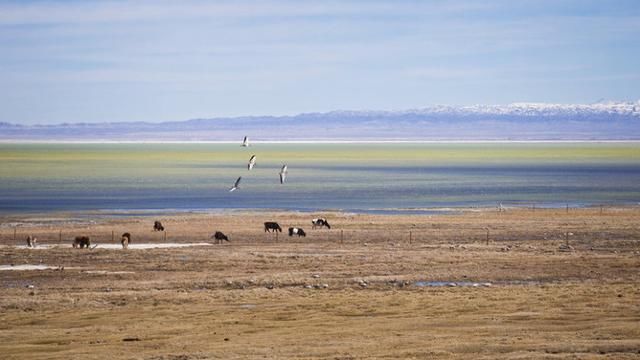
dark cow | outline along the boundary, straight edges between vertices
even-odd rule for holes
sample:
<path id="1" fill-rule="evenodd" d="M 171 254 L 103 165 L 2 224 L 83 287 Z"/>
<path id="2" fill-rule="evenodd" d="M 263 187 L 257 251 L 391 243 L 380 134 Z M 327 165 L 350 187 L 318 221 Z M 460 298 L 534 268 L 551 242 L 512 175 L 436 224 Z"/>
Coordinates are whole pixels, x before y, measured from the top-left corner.
<path id="1" fill-rule="evenodd" d="M 27 247 L 30 248 L 35 248 L 36 246 L 37 238 L 30 235 L 26 238 Z"/>
<path id="2" fill-rule="evenodd" d="M 312 229 L 316 229 L 314 228 L 319 227 L 321 228 L 325 226 L 329 229 L 331 229 L 331 227 L 326 219 L 327 218 L 315 218 L 317 219 L 312 219 Z"/>
<path id="3" fill-rule="evenodd" d="M 121 242 L 123 249 L 127 249 L 131 241 L 131 237 L 130 233 L 126 232 L 127 233 L 123 233 L 121 237 Z"/>
<path id="4" fill-rule="evenodd" d="M 297 235 L 299 237 L 306 237 L 306 234 L 303 229 L 294 227 L 290 227 L 288 230 L 289 234 L 289 236 Z"/>
<path id="5" fill-rule="evenodd" d="M 155 221 L 153 230 L 156 231 L 163 231 L 165 230 L 163 226 L 160 221 Z"/>
<path id="6" fill-rule="evenodd" d="M 264 231 L 267 232 L 273 231 L 282 232 L 282 229 L 277 222 L 265 222 L 264 225 Z"/>
<path id="7" fill-rule="evenodd" d="M 218 244 L 222 244 L 224 240 L 225 241 L 230 242 L 230 241 L 227 236 L 223 233 L 219 231 L 216 231 L 214 235 L 211 238 L 215 239 L 215 243 Z"/>
<path id="8" fill-rule="evenodd" d="M 91 244 L 90 242 L 90 238 L 87 236 L 76 236 L 73 243 L 73 248 L 85 248 L 83 247 L 89 248 Z"/>

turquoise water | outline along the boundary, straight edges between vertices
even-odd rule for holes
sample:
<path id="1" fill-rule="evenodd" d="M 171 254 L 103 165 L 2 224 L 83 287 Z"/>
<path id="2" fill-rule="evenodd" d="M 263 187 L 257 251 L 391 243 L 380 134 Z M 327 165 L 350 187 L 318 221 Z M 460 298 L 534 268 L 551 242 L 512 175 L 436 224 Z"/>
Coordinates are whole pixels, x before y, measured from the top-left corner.
<path id="1" fill-rule="evenodd" d="M 401 209 L 406 213 L 422 213 L 421 209 L 429 208 L 510 205 L 565 206 L 582 206 L 600 204 L 637 204 L 640 200 L 640 143 L 597 143 L 433 144 L 257 144 L 247 149 L 234 144 L 0 144 L 0 212 L 15 212 L 97 210 L 150 210 L 281 209 L 311 211 L 329 209 L 384 213 L 393 213 Z M 278 172 L 285 162 L 290 169 L 284 186 L 279 183 Z M 247 171 L 246 163 L 252 154 L 258 155 L 254 170 Z M 227 192 L 239 175 L 243 177 L 239 191 Z"/>

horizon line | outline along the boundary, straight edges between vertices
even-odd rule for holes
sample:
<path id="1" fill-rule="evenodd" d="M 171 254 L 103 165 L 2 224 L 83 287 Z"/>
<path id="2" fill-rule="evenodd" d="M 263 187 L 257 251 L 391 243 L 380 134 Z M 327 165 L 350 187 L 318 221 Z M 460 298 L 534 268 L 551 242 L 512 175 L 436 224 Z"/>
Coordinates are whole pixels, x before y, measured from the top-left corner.
<path id="1" fill-rule="evenodd" d="M 625 140 L 617 139 L 590 140 L 576 139 L 542 140 L 501 140 L 480 139 L 476 140 L 252 140 L 251 144 L 475 144 L 502 143 L 640 143 L 640 139 L 629 139 Z M 229 140 L 219 141 L 212 141 L 196 140 L 192 141 L 176 140 L 67 140 L 18 140 L 0 139 L 0 144 L 241 144 L 241 141 L 233 141 Z"/>

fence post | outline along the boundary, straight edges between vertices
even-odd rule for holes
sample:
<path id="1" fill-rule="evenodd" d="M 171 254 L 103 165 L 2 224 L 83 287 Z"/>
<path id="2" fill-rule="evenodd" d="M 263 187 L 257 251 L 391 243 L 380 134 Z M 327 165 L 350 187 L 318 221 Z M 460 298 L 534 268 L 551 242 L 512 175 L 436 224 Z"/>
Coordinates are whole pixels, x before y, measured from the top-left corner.
<path id="1" fill-rule="evenodd" d="M 63 231 L 59 230 L 59 244 L 62 245 L 62 232 Z"/>
<path id="2" fill-rule="evenodd" d="M 17 229 L 14 225 L 14 230 L 13 239 L 14 243 L 16 241 L 17 231 Z"/>
<path id="3" fill-rule="evenodd" d="M 114 233 L 113 229 L 112 232 L 112 242 L 115 242 Z"/>
<path id="4" fill-rule="evenodd" d="M 566 213 L 570 212 L 569 211 L 569 206 L 567 202 L 566 207 Z"/>
<path id="5" fill-rule="evenodd" d="M 486 245 L 490 245 L 489 244 L 490 231 L 489 228 L 486 228 Z"/>
<path id="6" fill-rule="evenodd" d="M 410 231 L 409 234 L 409 244 L 412 244 L 412 231 Z"/>
<path id="7" fill-rule="evenodd" d="M 565 233 L 565 243 L 568 247 L 569 243 L 569 233 L 567 230 Z"/>
<path id="8" fill-rule="evenodd" d="M 343 231 L 341 228 L 340 237 L 341 244 L 343 244 Z"/>
<path id="9" fill-rule="evenodd" d="M 167 236 L 167 232 L 165 231 L 163 232 L 164 240 L 166 243 Z"/>

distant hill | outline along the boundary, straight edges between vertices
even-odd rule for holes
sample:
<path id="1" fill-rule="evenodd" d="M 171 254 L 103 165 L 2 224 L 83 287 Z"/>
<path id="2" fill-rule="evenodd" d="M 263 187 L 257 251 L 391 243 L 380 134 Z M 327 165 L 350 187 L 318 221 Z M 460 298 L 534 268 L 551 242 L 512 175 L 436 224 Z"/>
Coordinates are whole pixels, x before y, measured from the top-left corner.
<path id="1" fill-rule="evenodd" d="M 420 109 L 397 111 L 336 111 L 324 113 L 305 113 L 293 116 L 259 116 L 201 119 L 158 123 L 136 122 L 90 123 L 68 123 L 53 125 L 17 125 L 0 121 L 0 140 L 71 141 L 235 141 L 248 134 L 254 140 L 277 141 L 314 140 L 548 140 L 640 140 L 640 101 L 634 102 L 602 102 L 594 104 L 569 104 L 516 103 L 511 105 L 436 106 Z"/>

